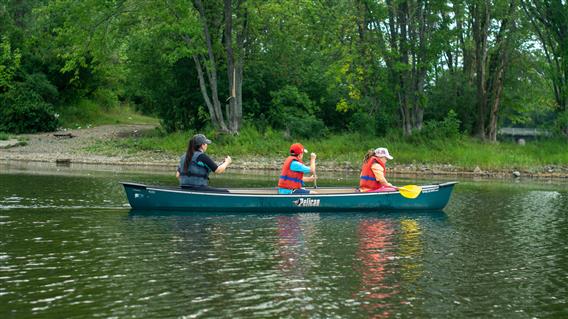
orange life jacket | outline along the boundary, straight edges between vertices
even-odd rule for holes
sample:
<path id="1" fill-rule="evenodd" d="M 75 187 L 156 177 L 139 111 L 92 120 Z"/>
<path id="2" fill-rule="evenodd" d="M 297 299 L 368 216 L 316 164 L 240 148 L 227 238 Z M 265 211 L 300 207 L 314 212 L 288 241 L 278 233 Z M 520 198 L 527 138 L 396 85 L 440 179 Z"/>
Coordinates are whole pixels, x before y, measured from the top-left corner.
<path id="1" fill-rule="evenodd" d="M 297 189 L 302 188 L 303 184 L 302 179 L 305 173 L 293 171 L 290 168 L 293 161 L 297 161 L 302 164 L 298 157 L 294 156 L 289 156 L 285 161 L 282 167 L 282 169 L 278 184 L 278 187 L 293 190 Z"/>
<path id="2" fill-rule="evenodd" d="M 383 173 L 386 178 L 386 168 L 384 164 L 380 161 L 378 157 L 372 156 L 367 162 L 363 164 L 361 173 L 360 178 L 360 182 L 359 187 L 369 189 L 379 189 L 382 185 L 376 179 L 376 177 L 371 167 L 375 162 L 379 164 L 383 169 Z"/>

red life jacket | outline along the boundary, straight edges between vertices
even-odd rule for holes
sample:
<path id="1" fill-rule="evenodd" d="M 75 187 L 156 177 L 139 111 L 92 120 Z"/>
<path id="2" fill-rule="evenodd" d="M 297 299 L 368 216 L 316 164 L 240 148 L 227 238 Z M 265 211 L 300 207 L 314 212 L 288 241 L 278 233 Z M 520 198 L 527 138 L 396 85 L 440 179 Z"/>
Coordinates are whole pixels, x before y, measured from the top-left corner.
<path id="1" fill-rule="evenodd" d="M 384 164 L 380 161 L 378 157 L 372 156 L 367 162 L 363 164 L 361 173 L 360 177 L 360 181 L 359 188 L 375 189 L 379 189 L 382 185 L 376 179 L 375 175 L 371 168 L 371 167 L 375 162 L 379 164 L 383 169 L 383 173 L 386 178 L 386 168 Z"/>
<path id="2" fill-rule="evenodd" d="M 297 161 L 302 164 L 298 157 L 294 156 L 289 156 L 285 161 L 282 167 L 282 169 L 278 184 L 278 187 L 293 190 L 302 188 L 303 183 L 302 179 L 305 173 L 293 171 L 290 168 L 293 161 Z"/>

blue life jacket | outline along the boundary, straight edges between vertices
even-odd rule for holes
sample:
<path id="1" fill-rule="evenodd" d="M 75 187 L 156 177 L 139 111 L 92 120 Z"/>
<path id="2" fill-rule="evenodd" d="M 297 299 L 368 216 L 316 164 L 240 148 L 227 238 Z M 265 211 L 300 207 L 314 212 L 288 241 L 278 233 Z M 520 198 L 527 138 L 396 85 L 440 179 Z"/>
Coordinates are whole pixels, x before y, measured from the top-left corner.
<path id="1" fill-rule="evenodd" d="M 199 151 L 195 151 L 189 164 L 187 173 L 183 171 L 184 169 L 184 164 L 186 156 L 185 154 L 181 156 L 180 161 L 180 186 L 206 186 L 208 185 L 210 169 L 202 162 L 197 162 L 196 160 L 203 152 Z"/>

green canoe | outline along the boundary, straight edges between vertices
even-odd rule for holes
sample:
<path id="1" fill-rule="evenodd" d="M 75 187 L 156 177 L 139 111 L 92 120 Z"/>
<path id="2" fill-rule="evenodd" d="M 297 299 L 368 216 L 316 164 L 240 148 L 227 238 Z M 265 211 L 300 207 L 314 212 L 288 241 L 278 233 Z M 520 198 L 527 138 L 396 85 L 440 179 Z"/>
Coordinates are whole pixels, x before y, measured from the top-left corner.
<path id="1" fill-rule="evenodd" d="M 317 194 L 289 195 L 280 195 L 275 188 L 235 189 L 229 189 L 229 193 L 202 192 L 173 187 L 150 186 L 136 183 L 120 182 L 124 186 L 131 208 L 138 210 L 159 210 L 236 212 L 241 211 L 252 212 L 256 211 L 275 212 L 303 212 L 344 211 L 418 210 L 442 210 L 448 202 L 454 186 L 458 182 L 450 182 L 422 186 L 422 190 L 419 196 L 413 199 L 404 197 L 398 191 L 390 192 L 365 193 L 357 192 L 355 188 L 316 188 Z"/>

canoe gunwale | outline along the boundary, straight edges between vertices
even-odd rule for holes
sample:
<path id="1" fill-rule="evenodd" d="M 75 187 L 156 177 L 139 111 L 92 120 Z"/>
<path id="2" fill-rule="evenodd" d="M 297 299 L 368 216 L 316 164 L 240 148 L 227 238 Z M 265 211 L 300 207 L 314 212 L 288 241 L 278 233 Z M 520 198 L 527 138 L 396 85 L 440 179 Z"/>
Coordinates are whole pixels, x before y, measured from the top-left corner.
<path id="1" fill-rule="evenodd" d="M 153 191 L 177 193 L 213 196 L 248 197 L 279 197 L 277 198 L 288 197 L 294 198 L 301 197 L 323 197 L 334 196 L 338 197 L 351 196 L 383 196 L 395 194 L 399 194 L 399 191 L 379 192 L 361 192 L 329 193 L 295 194 L 276 194 L 248 193 L 238 193 L 238 189 L 229 189 L 229 193 L 225 192 L 205 191 L 198 191 L 176 187 L 149 186 L 144 184 L 127 182 L 118 182 L 125 187 L 130 187 L 138 189 L 145 189 L 148 191 Z M 431 189 L 452 186 L 458 183 L 453 181 L 443 183 L 424 185 L 422 187 L 422 191 L 427 192 Z M 343 187 L 324 187 L 310 190 L 321 191 L 337 189 L 346 189 Z M 276 191 L 276 188 L 249 188 L 241 190 L 257 190 Z"/>

